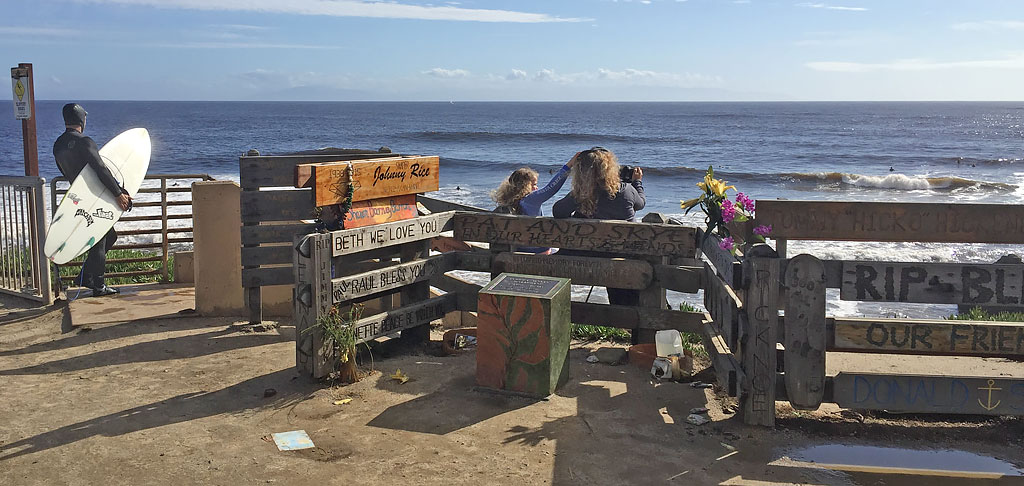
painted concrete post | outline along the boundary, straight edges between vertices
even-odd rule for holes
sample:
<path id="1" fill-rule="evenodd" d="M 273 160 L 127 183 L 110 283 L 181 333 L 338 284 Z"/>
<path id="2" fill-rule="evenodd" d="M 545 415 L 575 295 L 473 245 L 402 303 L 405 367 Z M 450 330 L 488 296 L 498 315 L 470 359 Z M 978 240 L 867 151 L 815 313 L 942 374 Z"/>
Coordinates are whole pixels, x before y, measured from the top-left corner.
<path id="1" fill-rule="evenodd" d="M 501 273 L 478 293 L 477 366 L 477 383 L 481 386 L 543 397 L 551 394 L 568 379 L 568 352 L 570 337 L 570 279 Z"/>

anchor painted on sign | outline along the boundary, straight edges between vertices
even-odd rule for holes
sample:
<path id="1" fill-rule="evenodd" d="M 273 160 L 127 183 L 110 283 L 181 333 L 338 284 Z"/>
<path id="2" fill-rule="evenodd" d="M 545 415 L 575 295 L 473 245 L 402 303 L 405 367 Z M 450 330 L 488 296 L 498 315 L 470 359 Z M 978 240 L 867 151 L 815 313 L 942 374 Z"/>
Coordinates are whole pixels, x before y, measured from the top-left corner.
<path id="1" fill-rule="evenodd" d="M 992 391 L 1000 391 L 1003 389 L 1001 388 L 994 387 L 994 380 L 990 379 L 988 381 L 988 387 L 979 387 L 979 390 L 988 390 L 988 404 L 982 403 L 979 398 L 978 401 L 982 408 L 990 411 L 998 407 L 1002 400 L 997 400 L 993 406 L 992 401 Z"/>

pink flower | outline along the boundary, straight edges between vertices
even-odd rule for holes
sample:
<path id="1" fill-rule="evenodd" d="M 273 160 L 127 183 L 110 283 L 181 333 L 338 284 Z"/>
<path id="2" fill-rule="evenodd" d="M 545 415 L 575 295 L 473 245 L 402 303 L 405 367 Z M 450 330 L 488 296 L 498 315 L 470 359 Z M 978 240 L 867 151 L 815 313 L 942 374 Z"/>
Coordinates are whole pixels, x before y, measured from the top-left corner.
<path id="1" fill-rule="evenodd" d="M 747 212 L 752 214 L 755 210 L 755 205 L 753 201 L 742 192 L 737 194 L 736 199 L 738 204 Z"/>
<path id="2" fill-rule="evenodd" d="M 734 241 L 732 237 L 726 237 L 719 243 L 719 247 L 724 250 L 729 251 L 733 251 Z"/>
<path id="3" fill-rule="evenodd" d="M 754 228 L 753 232 L 757 235 L 764 237 L 769 235 L 772 230 L 772 225 L 761 225 Z"/>
<path id="4" fill-rule="evenodd" d="M 729 223 L 735 218 L 736 214 L 735 215 L 736 208 L 730 200 L 726 199 L 721 202 L 721 208 L 722 218 L 725 223 Z"/>

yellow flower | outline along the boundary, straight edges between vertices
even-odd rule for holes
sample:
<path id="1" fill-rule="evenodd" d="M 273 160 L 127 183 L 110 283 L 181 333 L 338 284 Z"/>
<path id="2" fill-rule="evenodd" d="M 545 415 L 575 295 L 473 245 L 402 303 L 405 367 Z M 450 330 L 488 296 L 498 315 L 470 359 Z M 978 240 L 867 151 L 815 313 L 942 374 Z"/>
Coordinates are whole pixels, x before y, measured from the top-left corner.
<path id="1" fill-rule="evenodd" d="M 706 182 L 699 182 L 701 183 L 697 183 L 697 187 L 701 189 L 702 191 L 707 192 L 708 190 L 708 186 Z"/>
<path id="2" fill-rule="evenodd" d="M 717 180 L 717 179 L 712 181 L 709 185 L 716 196 L 724 196 L 726 190 L 730 189 L 735 189 L 735 186 L 727 186 L 727 181 Z"/>
<path id="3" fill-rule="evenodd" d="M 684 209 L 688 209 L 700 203 L 700 202 L 702 198 L 701 197 L 697 197 L 686 201 L 681 201 L 681 208 Z"/>

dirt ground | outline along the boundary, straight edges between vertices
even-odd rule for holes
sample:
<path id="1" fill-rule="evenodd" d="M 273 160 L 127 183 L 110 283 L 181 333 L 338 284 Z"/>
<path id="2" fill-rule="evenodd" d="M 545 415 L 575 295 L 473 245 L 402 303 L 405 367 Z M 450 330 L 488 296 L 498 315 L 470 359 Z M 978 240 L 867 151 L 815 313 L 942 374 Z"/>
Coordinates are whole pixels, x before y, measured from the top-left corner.
<path id="1" fill-rule="evenodd" d="M 301 378 L 294 368 L 294 328 L 286 323 L 266 332 L 249 332 L 232 318 L 197 318 L 184 311 L 124 320 L 129 305 L 148 307 L 144 291 L 134 303 L 122 297 L 72 303 L 78 322 L 69 332 L 67 309 L 41 315 L 0 310 L 0 485 L 117 484 L 471 484 L 1021 484 L 1023 477 L 984 481 L 842 472 L 795 466 L 785 460 L 789 451 L 806 446 L 835 443 L 968 451 L 1024 466 L 1024 420 L 1008 418 L 918 416 L 841 412 L 835 408 L 797 413 L 782 405 L 776 430 L 744 426 L 715 391 L 652 381 L 648 373 L 631 365 L 588 364 L 584 358 L 599 344 L 575 343 L 570 356 L 570 382 L 546 402 L 479 391 L 474 386 L 475 356 L 473 350 L 454 357 L 436 357 L 437 344 L 404 347 L 396 339 L 377 348 L 363 364 L 371 373 L 358 384 L 338 387 Z M 268 434 L 302 429 L 308 433 L 317 448 L 301 451 L 279 451 Z M 977 365 L 1001 373 L 1019 372 L 1022 363 L 1002 360 L 977 360 Z M 934 360 L 888 363 L 871 356 L 870 366 L 934 369 Z M 714 422 L 700 427 L 685 423 L 691 408 L 707 406 Z M 387 376 L 399 368 L 412 378 L 403 385 Z M 91 321 L 80 312 L 89 305 Z"/>

